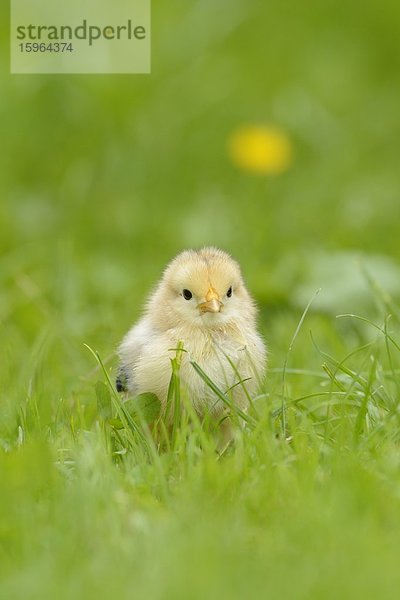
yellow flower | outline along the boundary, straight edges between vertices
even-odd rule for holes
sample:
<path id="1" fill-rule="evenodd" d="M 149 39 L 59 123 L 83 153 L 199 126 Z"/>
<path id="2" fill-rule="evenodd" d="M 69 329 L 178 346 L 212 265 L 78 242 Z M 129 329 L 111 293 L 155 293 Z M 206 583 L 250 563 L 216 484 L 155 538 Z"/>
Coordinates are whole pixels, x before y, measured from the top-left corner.
<path id="1" fill-rule="evenodd" d="M 256 174 L 265 175 L 274 175 L 282 173 L 288 169 L 292 161 L 292 147 L 288 136 L 281 130 L 275 127 L 270 127 L 259 125 L 244 125 L 233 132 L 228 141 L 228 152 L 232 161 L 235 165 L 243 170 Z"/>

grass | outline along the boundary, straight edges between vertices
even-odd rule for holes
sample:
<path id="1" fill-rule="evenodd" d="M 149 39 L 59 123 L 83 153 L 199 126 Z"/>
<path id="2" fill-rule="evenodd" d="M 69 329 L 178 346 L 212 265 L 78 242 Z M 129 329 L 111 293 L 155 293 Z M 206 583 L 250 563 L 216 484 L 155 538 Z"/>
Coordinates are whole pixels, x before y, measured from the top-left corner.
<path id="1" fill-rule="evenodd" d="M 46 378 L 33 386 L 25 401 L 2 419 L 2 451 L 0 458 L 2 493 L 0 505 L 1 591 L 4 598 L 98 597 L 144 595 L 157 598 L 259 597 L 283 595 L 290 598 L 392 597 L 399 580 L 396 558 L 400 541 L 399 492 L 399 439 L 397 322 L 378 324 L 366 319 L 367 330 L 358 332 L 367 342 L 351 349 L 347 356 L 331 354 L 308 330 L 316 315 L 302 315 L 290 342 L 283 367 L 274 366 L 273 357 L 266 389 L 255 400 L 246 426 L 237 428 L 235 442 L 221 457 L 216 454 L 214 437 L 184 419 L 175 431 L 168 448 L 158 452 L 141 417 L 128 415 L 109 379 L 110 367 L 94 368 L 82 390 L 49 406 Z M 319 365 L 311 370 L 296 367 L 296 352 L 306 352 L 313 349 Z M 36 350 L 36 379 L 45 341 Z M 179 384 L 179 371 L 174 371 L 174 386 Z M 351 316 L 346 319 L 357 326 L 359 318 Z M 116 428 L 111 412 L 122 421 Z"/>
<path id="2" fill-rule="evenodd" d="M 0 597 L 9 600 L 130 597 L 171 598 L 394 598 L 399 587 L 400 515 L 399 391 L 400 287 L 398 220 L 400 132 L 398 62 L 399 4 L 385 0 L 379 6 L 318 0 L 307 6 L 294 1 L 208 0 L 190 4 L 170 0 L 152 8 L 153 73 L 150 77 L 12 76 L 7 74 L 8 40 L 6 7 L 0 6 L 2 163 L 0 186 Z M 269 347 L 268 377 L 232 447 L 218 458 L 212 434 L 183 419 L 161 453 L 153 445 L 139 415 L 120 404 L 110 385 L 116 371 L 115 348 L 140 311 L 145 297 L 167 262 L 184 247 L 217 244 L 237 257 L 260 310 L 259 325 Z M 288 137 L 294 156 L 290 169 L 276 177 L 256 177 L 232 165 L 226 147 L 233 130 L 254 123 L 276 126 Z M 179 366 L 176 362 L 170 402 L 178 388 Z M 101 357 L 107 377 L 85 344 Z M 141 398 L 146 413 L 151 401 Z"/>

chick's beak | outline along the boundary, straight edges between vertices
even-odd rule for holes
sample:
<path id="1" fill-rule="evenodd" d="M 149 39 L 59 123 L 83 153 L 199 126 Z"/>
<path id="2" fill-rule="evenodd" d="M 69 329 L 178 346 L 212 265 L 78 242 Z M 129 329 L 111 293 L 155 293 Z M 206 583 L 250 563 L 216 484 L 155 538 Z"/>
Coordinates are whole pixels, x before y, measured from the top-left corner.
<path id="1" fill-rule="evenodd" d="M 220 312 L 223 305 L 218 294 L 214 289 L 215 288 L 210 287 L 205 297 L 206 301 L 198 305 L 200 312 L 203 313 L 207 312 L 216 313 Z"/>

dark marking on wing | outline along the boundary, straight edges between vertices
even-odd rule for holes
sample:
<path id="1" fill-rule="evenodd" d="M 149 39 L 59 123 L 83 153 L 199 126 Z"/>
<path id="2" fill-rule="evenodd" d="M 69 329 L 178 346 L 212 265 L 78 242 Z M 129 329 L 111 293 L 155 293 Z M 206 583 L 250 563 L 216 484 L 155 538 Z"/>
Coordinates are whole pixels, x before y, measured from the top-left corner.
<path id="1" fill-rule="evenodd" d="M 128 391 L 127 384 L 127 376 L 125 370 L 121 367 L 120 366 L 116 380 L 116 388 L 118 392 L 126 392 Z"/>

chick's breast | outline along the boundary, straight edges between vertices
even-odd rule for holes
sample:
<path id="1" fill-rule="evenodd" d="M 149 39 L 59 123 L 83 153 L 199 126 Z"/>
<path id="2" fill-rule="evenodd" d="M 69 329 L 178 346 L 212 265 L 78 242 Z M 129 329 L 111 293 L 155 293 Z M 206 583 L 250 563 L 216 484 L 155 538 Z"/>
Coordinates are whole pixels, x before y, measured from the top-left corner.
<path id="1" fill-rule="evenodd" d="M 220 414 L 224 408 L 223 404 L 214 394 L 195 370 L 191 364 L 194 360 L 223 392 L 231 391 L 232 400 L 243 409 L 246 405 L 246 395 L 241 385 L 236 385 L 241 379 L 246 380 L 245 385 L 250 394 L 255 392 L 263 375 L 263 366 L 265 362 L 265 351 L 263 342 L 255 331 L 234 331 L 230 335 L 225 332 L 207 332 L 177 328 L 161 332 L 153 329 L 147 319 L 143 319 L 130 332 L 121 346 L 120 353 L 127 370 L 128 388 L 131 393 L 154 392 L 165 407 L 171 375 L 171 359 L 175 356 L 178 343 L 183 341 L 184 351 L 182 358 L 180 372 L 182 391 L 200 415 L 209 409 L 212 413 Z"/>

